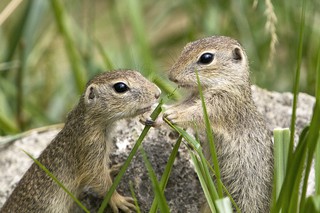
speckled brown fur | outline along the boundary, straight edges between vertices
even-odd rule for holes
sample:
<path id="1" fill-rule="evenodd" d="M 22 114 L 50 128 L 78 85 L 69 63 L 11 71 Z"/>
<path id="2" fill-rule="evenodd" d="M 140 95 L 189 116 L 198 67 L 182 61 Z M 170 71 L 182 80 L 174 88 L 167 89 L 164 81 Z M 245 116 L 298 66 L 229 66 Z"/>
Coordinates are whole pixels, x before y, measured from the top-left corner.
<path id="1" fill-rule="evenodd" d="M 222 180 L 228 190 L 242 211 L 246 213 L 264 213 L 269 212 L 269 207 L 271 199 L 273 170 L 273 146 L 270 132 L 267 129 L 264 120 L 258 111 L 252 99 L 250 85 L 248 60 L 245 51 L 237 41 L 231 38 L 223 36 L 212 36 L 187 44 L 176 62 L 171 69 L 169 74 L 169 78 L 180 86 L 189 90 L 192 94 L 182 102 L 167 109 L 163 115 L 173 123 L 185 127 L 193 127 L 195 122 L 199 128 L 202 135 L 205 135 L 205 129 L 202 106 L 199 96 L 195 70 L 199 76 L 202 87 L 207 109 L 215 138 L 215 142 L 221 173 Z M 199 63 L 200 58 L 205 53 L 211 53 L 214 57 L 211 63 Z M 209 151 L 208 143 L 203 143 L 204 149 Z M 206 153 L 208 160 L 210 157 L 210 153 Z"/>

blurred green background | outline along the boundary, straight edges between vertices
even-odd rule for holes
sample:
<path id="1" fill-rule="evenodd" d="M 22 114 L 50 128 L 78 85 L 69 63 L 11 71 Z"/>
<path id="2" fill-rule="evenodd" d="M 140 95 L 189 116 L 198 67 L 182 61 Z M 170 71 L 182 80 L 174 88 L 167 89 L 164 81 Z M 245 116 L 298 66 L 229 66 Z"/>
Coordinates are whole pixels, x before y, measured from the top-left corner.
<path id="1" fill-rule="evenodd" d="M 253 83 L 270 90 L 283 91 L 291 91 L 293 86 L 293 78 L 296 68 L 301 6 L 301 0 L 282 1 L 258 0 L 213 1 L 199 0 L 164 0 L 160 1 L 150 0 L 67 0 L 0 0 L 0 135 L 12 134 L 36 127 L 63 122 L 67 113 L 76 103 L 88 79 L 97 73 L 112 69 L 123 68 L 137 69 L 160 86 L 163 91 L 171 91 L 175 86 L 166 80 L 166 73 L 179 55 L 183 47 L 187 42 L 207 36 L 219 34 L 233 37 L 240 41 L 247 51 L 251 67 Z M 320 0 L 308 0 L 307 6 L 301 80 L 301 91 L 314 95 L 316 63 L 320 45 Z"/>

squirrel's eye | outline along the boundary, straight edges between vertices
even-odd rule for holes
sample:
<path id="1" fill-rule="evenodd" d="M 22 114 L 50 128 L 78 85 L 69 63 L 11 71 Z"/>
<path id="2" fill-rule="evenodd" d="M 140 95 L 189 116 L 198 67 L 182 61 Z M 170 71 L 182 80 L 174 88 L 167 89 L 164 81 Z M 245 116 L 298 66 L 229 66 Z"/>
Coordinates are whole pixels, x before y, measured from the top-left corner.
<path id="1" fill-rule="evenodd" d="M 214 58 L 214 54 L 210 53 L 203 53 L 200 57 L 198 61 L 198 63 L 202 64 L 206 64 L 205 65 L 210 63 L 212 62 Z"/>
<path id="2" fill-rule="evenodd" d="M 129 88 L 126 84 L 122 82 L 119 82 L 115 84 L 114 83 L 113 88 L 114 88 L 116 92 L 121 93 L 123 93 L 129 90 Z"/>

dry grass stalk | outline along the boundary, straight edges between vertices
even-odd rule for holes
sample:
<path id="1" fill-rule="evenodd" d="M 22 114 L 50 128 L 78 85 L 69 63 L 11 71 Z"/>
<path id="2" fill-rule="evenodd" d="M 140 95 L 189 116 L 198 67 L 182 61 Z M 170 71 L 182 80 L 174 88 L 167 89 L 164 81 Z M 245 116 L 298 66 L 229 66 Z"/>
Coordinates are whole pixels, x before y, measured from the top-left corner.
<path id="1" fill-rule="evenodd" d="M 276 49 L 276 45 L 278 41 L 278 38 L 276 32 L 277 17 L 276 16 L 273 5 L 271 1 L 272 0 L 265 0 L 266 7 L 265 14 L 267 18 L 267 21 L 265 26 L 266 30 L 270 35 L 271 37 L 270 46 L 270 50 L 268 62 L 268 66 L 269 68 L 272 64 L 274 57 Z"/>

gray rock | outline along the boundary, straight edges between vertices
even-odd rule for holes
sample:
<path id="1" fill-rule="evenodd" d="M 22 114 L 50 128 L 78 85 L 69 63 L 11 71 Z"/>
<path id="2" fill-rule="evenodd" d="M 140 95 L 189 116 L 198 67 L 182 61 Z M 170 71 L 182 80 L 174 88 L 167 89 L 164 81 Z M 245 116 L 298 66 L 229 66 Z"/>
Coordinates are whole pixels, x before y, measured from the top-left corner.
<path id="1" fill-rule="evenodd" d="M 30 134 L 12 143 L 0 146 L 0 207 L 2 206 L 16 184 L 33 161 L 20 150 L 23 149 L 37 157 L 58 132 L 58 130 L 52 130 L 40 133 L 35 130 Z M 175 161 L 165 193 L 166 198 L 172 212 L 198 212 L 202 202 L 204 202 L 204 196 L 197 177 L 192 166 L 187 150 L 186 146 L 182 143 L 177 157 Z M 252 87 L 254 99 L 259 110 L 265 117 L 270 129 L 277 127 L 290 127 L 292 98 L 292 94 L 288 93 L 284 93 L 270 92 L 254 86 Z M 130 196 L 129 183 L 131 182 L 138 199 L 142 212 L 146 212 L 150 207 L 154 197 L 151 185 L 145 165 L 139 152 L 134 158 L 120 184 L 118 191 L 123 195 Z M 158 129 L 151 129 L 143 142 L 143 146 L 153 167 L 159 179 L 160 178 L 176 140 L 172 131 L 167 127 L 162 127 Z M 111 157 L 114 164 L 124 162 L 135 142 L 144 127 L 136 119 L 119 121 L 117 125 L 117 130 L 114 137 L 115 151 Z M 298 134 L 309 123 L 311 116 L 315 99 L 309 95 L 300 93 L 298 101 L 296 128 Z M 82 201 L 87 205 L 91 212 L 95 211 L 101 203 L 101 199 L 95 198 L 94 194 L 87 192 L 82 197 Z M 75 211 L 80 212 L 80 210 L 75 207 Z"/>

